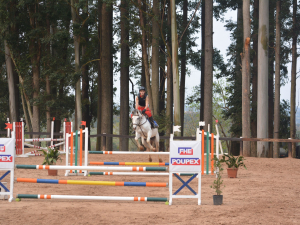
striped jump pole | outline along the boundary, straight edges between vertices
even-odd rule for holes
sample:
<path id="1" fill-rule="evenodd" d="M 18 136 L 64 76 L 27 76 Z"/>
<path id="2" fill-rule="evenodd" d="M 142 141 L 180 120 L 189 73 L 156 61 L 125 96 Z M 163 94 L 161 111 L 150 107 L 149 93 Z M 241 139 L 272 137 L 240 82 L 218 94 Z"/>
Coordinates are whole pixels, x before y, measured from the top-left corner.
<path id="1" fill-rule="evenodd" d="M 53 148 L 61 145 L 64 145 L 64 142 L 60 142 L 62 143 L 59 143 L 46 147 L 44 147 L 33 145 L 32 144 L 24 143 L 24 146 L 28 146 L 28 147 L 40 149 L 47 150 L 48 148 L 49 147 L 49 148 Z"/>
<path id="2" fill-rule="evenodd" d="M 117 201 L 149 201 L 160 202 L 164 202 L 168 201 L 168 198 L 154 197 L 128 197 L 108 196 L 86 196 L 66 195 L 42 195 L 36 194 L 38 195 L 28 194 L 19 194 L 18 193 L 17 198 L 23 198 L 42 199 L 63 199 L 82 200 L 105 200 L 110 201 L 108 200 Z"/>
<path id="3" fill-rule="evenodd" d="M 90 151 L 87 153 L 92 154 L 118 154 L 116 155 L 123 154 L 121 155 L 125 154 L 132 155 L 132 154 L 143 155 L 155 154 L 155 155 L 159 154 L 160 155 L 168 155 L 171 153 L 167 152 L 147 152 L 131 151 Z"/>
<path id="4" fill-rule="evenodd" d="M 169 163 L 150 162 L 91 162 L 88 164 L 93 165 L 121 165 L 134 166 L 138 165 L 145 166 L 169 166 Z"/>
<path id="5" fill-rule="evenodd" d="M 23 141 L 28 142 L 45 142 L 52 141 L 50 142 L 57 141 L 64 141 L 63 137 L 62 139 L 58 139 L 46 138 L 37 138 L 35 139 L 26 139 Z"/>
<path id="6" fill-rule="evenodd" d="M 145 182 L 125 182 L 105 181 L 91 181 L 71 180 L 66 180 L 46 179 L 41 179 L 21 178 L 16 178 L 15 180 L 18 182 L 35 183 L 39 183 L 58 184 L 64 184 L 83 185 L 92 185 L 111 186 L 131 186 L 150 187 L 167 187 L 168 183 Z"/>
<path id="7" fill-rule="evenodd" d="M 43 154 L 39 153 L 30 153 L 25 155 L 29 156 L 43 156 Z"/>
<path id="8" fill-rule="evenodd" d="M 169 173 L 158 173 L 142 172 L 90 172 L 89 175 L 116 175 L 127 176 L 125 175 L 133 176 L 131 175 L 136 176 L 134 175 L 139 176 L 169 176 Z M 195 174 L 190 173 L 177 173 L 177 175 L 182 176 L 191 176 Z"/>
<path id="9" fill-rule="evenodd" d="M 124 171 L 168 171 L 168 167 L 113 167 L 93 166 L 70 166 L 50 165 L 16 165 L 15 167 L 18 169 L 35 169 L 40 170 L 38 169 L 45 170 L 91 170 L 108 170 L 119 171 L 117 170 Z"/>

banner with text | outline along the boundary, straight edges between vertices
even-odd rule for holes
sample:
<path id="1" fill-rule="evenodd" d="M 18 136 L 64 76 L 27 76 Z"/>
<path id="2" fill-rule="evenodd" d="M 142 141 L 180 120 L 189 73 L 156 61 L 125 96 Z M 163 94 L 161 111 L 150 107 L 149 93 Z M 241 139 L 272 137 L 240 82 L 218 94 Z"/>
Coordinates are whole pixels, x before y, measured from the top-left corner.
<path id="1" fill-rule="evenodd" d="M 197 141 L 171 141 L 170 144 L 170 162 L 169 171 L 172 172 L 200 172 L 201 168 L 201 161 L 200 163 L 201 155 L 201 142 Z"/>

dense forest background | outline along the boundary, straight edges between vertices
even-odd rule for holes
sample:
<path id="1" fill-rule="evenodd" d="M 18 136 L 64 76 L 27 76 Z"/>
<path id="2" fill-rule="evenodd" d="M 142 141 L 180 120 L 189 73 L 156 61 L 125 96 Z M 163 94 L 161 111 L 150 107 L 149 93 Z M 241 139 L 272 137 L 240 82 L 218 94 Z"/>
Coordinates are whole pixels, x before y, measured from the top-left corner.
<path id="1" fill-rule="evenodd" d="M 221 135 L 225 137 L 296 138 L 296 79 L 298 78 L 297 65 L 299 37 L 299 1 L 295 0 L 202 0 L 197 1 L 179 0 L 120 0 L 1 0 L 0 5 L 0 130 L 4 130 L 6 118 L 13 122 L 25 118 L 27 130 L 37 132 L 44 130 L 50 131 L 50 121 L 55 117 L 55 130 L 59 131 L 65 118 L 75 121 L 74 129 L 78 129 L 82 121 L 86 121 L 87 127 L 94 133 L 130 135 L 130 111 L 135 103 L 129 100 L 129 96 L 137 96 L 138 86 L 146 86 L 149 97 L 152 113 L 159 124 L 160 135 L 169 135 L 172 131 L 172 125 L 182 125 L 181 135 L 192 136 L 200 120 L 210 124 L 214 125 L 217 119 Z M 231 34 L 231 44 L 227 47 L 227 61 L 213 45 L 213 18 L 224 21 L 226 28 Z M 246 142 L 243 146 L 245 156 L 279 157 L 279 144 L 267 143 Z M 191 65 L 199 71 L 199 82 L 194 85 L 193 94 L 186 97 L 186 81 Z M 123 138 L 117 140 L 107 138 L 106 149 L 121 150 L 128 151 L 130 140 Z M 291 101 L 280 100 L 280 86 L 285 84 L 291 85 Z M 233 153 L 239 149 L 238 143 L 223 142 L 224 147 Z M 229 10 L 236 11 L 236 22 L 225 19 L 224 14 Z M 120 99 L 116 99 L 114 83 L 120 82 Z M 101 137 L 94 141 L 94 148 L 99 150 L 101 145 Z M 292 68 L 289 75 L 287 66 L 291 63 Z M 295 158 L 295 147 L 293 143 L 293 155 Z M 196 45 L 201 38 L 201 46 Z"/>

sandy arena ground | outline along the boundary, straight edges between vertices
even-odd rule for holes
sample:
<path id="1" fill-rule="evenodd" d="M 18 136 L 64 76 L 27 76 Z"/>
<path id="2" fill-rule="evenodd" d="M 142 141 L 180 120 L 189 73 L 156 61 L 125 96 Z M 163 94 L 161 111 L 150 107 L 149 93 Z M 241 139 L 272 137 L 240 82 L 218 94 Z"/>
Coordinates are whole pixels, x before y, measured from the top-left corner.
<path id="1" fill-rule="evenodd" d="M 240 224 L 300 224 L 300 169 L 300 159 L 270 159 L 246 158 L 245 164 L 249 170 L 239 169 L 237 179 L 230 179 L 226 177 L 226 171 L 222 172 L 225 188 L 223 189 L 224 205 L 214 207 L 212 197 L 214 191 L 210 186 L 213 182 L 215 176 L 207 175 L 202 176 L 202 205 L 198 207 L 196 199 L 174 199 L 172 207 L 162 202 L 89 201 L 69 200 L 55 200 L 23 199 L 19 202 L 14 201 L 10 203 L 0 199 L 0 224 L 106 224 Z M 14 194 L 42 194 L 108 196 L 151 197 L 168 197 L 168 188 L 162 187 L 135 187 L 101 186 L 71 185 L 22 183 L 15 183 Z M 58 176 L 50 177 L 45 170 L 27 170 L 15 169 L 15 177 L 72 180 L 127 181 L 160 182 L 168 182 L 168 177 L 138 176 L 114 176 L 64 177 L 64 171 L 60 170 Z M 89 161 L 142 162 L 148 162 L 148 156 L 140 155 L 90 155 Z M 43 163 L 43 156 L 25 158 L 16 158 L 16 164 L 28 164 L 35 165 Z M 180 194 L 192 194 L 189 190 L 185 188 Z M 174 187 L 179 187 L 181 183 L 177 180 Z M 163 155 L 163 161 L 167 163 L 168 157 Z M 196 180 L 190 185 L 196 189 Z M 62 161 L 57 164 L 65 164 L 64 155 Z M 153 160 L 157 162 L 157 157 L 153 155 Z M 185 181 L 189 177 L 184 177 Z"/>

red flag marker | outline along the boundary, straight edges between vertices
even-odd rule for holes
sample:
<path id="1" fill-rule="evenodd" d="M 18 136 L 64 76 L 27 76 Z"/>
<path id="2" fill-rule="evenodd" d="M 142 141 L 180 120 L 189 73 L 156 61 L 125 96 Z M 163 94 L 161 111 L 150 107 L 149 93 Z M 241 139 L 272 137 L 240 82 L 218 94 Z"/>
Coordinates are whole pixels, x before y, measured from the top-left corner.
<path id="1" fill-rule="evenodd" d="M 13 127 L 11 126 L 14 124 L 8 123 L 4 123 L 6 124 L 6 128 L 4 129 L 11 129 L 11 131 Z"/>
<path id="2" fill-rule="evenodd" d="M 81 125 L 87 126 L 86 125 L 86 121 L 81 121 Z"/>

